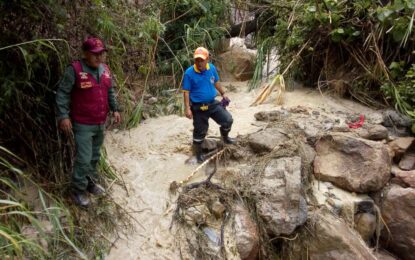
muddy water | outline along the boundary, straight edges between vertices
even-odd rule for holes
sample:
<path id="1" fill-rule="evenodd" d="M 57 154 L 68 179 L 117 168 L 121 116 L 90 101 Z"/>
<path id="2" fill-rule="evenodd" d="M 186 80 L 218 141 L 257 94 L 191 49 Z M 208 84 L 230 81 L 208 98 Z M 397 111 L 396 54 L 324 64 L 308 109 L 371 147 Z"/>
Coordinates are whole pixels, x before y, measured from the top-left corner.
<path id="1" fill-rule="evenodd" d="M 150 119 L 143 123 L 137 128 L 129 131 L 111 132 L 107 134 L 105 144 L 110 162 L 122 176 L 128 191 L 117 185 L 112 187 L 112 195 L 118 203 L 126 208 L 136 220 L 136 230 L 131 233 L 124 234 L 115 243 L 106 259 L 180 259 L 180 254 L 175 246 L 176 239 L 169 229 L 172 217 L 176 196 L 170 195 L 168 191 L 171 182 L 184 180 L 196 167 L 183 163 L 189 158 L 190 152 L 192 128 L 192 121 L 180 116 L 167 116 L 155 119 Z M 263 127 L 264 123 L 256 122 L 254 116 L 256 112 L 275 109 L 272 96 L 266 104 L 254 107 L 249 107 L 258 92 L 246 93 L 246 83 L 238 83 L 232 82 L 234 92 L 228 92 L 231 102 L 229 109 L 234 118 L 234 126 L 230 136 L 243 135 L 257 131 Z M 341 111 L 365 113 L 370 110 L 358 104 L 345 100 L 324 96 L 315 91 L 303 89 L 299 89 L 292 92 L 286 92 L 284 107 L 290 107 L 300 105 L 315 108 L 328 108 Z M 208 136 L 219 136 L 219 130 L 216 124 L 211 120 Z M 205 178 L 203 171 L 196 175 L 192 181 L 200 180 Z M 231 85 L 223 82 L 224 86 Z"/>

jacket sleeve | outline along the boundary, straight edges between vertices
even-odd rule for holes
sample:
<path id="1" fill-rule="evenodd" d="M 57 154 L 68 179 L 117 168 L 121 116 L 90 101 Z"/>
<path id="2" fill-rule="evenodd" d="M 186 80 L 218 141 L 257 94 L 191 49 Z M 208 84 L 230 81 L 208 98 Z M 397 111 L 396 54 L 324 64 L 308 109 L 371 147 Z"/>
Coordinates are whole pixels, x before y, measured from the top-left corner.
<path id="1" fill-rule="evenodd" d="M 111 88 L 108 89 L 108 100 L 111 112 L 119 112 L 118 105 L 115 94 L 115 88 L 116 86 L 115 81 L 112 77 L 111 82 Z"/>
<path id="2" fill-rule="evenodd" d="M 75 74 L 74 70 L 72 66 L 68 66 L 65 71 L 63 76 L 59 84 L 56 95 L 56 102 L 57 106 L 58 120 L 69 118 L 71 98 L 71 93 L 73 88 L 75 84 Z"/>

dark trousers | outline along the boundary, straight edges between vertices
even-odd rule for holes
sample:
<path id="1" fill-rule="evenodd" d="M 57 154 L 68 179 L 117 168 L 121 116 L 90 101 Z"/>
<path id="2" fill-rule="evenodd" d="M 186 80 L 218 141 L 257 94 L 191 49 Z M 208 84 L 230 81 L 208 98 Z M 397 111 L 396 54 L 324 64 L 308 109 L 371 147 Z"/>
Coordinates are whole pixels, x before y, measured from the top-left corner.
<path id="1" fill-rule="evenodd" d="M 73 126 L 76 148 L 76 154 L 75 161 L 73 169 L 72 182 L 72 187 L 77 191 L 86 191 L 88 184 L 92 181 L 96 181 L 98 177 L 96 166 L 100 158 L 100 150 L 104 140 L 104 125 L 87 125 L 76 123 L 74 123 Z"/>
<path id="2" fill-rule="evenodd" d="M 218 124 L 220 125 L 220 130 L 222 135 L 227 135 L 230 131 L 233 123 L 233 119 L 231 114 L 225 109 L 221 106 L 219 102 L 215 101 L 213 104 L 209 104 L 209 109 L 203 112 L 200 108 L 201 104 L 192 104 L 191 108 L 193 115 L 193 124 L 194 128 L 193 133 L 193 142 L 198 143 L 202 143 L 207 134 L 209 123 L 208 121 L 210 117 Z"/>

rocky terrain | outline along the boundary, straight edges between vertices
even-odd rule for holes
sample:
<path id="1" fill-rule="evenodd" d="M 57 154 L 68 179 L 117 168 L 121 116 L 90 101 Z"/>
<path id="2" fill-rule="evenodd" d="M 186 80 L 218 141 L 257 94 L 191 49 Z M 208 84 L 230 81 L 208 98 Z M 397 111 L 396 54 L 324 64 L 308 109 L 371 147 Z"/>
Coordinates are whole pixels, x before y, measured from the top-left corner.
<path id="1" fill-rule="evenodd" d="M 237 136 L 237 145 L 224 146 L 220 141 L 218 127 L 212 121 L 203 151 L 213 158 L 197 172 L 197 165 L 188 164 L 194 161 L 190 150 L 192 126 L 190 120 L 176 115 L 147 120 L 136 129 L 111 133 L 106 140 L 109 161 L 122 175 L 126 190 L 115 185 L 112 196 L 121 205 L 130 209 L 137 223 L 136 230 L 116 238 L 108 259 L 158 259 L 415 259 L 415 139 L 409 134 L 410 120 L 392 110 L 376 111 L 353 102 L 296 86 L 285 94 L 283 106 L 275 105 L 275 96 L 271 95 L 265 104 L 254 107 L 250 105 L 260 90 L 246 93 L 247 82 L 223 82 L 231 101 L 229 109 L 235 119 L 232 135 Z M 251 54 L 239 46 L 222 55 L 219 67 L 226 71 L 230 80 L 246 79 L 241 76 L 252 74 Z"/>

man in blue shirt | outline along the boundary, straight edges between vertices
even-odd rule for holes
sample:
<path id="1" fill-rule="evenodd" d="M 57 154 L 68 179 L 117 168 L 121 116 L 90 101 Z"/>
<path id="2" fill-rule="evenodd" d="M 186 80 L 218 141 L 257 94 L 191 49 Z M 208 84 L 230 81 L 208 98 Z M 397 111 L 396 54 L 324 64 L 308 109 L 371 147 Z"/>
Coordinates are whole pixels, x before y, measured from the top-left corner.
<path id="1" fill-rule="evenodd" d="M 201 145 L 205 138 L 209 127 L 208 120 L 211 118 L 220 125 L 220 133 L 225 144 L 232 144 L 236 142 L 228 136 L 233 123 L 232 115 L 221 105 L 221 102 L 215 100 L 218 91 L 222 96 L 225 101 L 229 102 L 222 87 L 220 86 L 218 73 L 214 65 L 208 62 L 209 58 L 209 53 L 207 49 L 200 47 L 196 49 L 194 54 L 195 64 L 187 69 L 184 75 L 182 89 L 184 93 L 185 113 L 186 117 L 193 120 L 194 129 L 193 132 L 193 150 L 199 163 L 204 161 Z"/>

